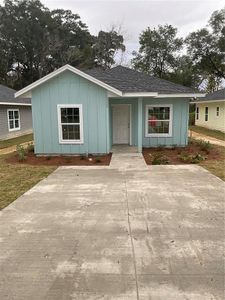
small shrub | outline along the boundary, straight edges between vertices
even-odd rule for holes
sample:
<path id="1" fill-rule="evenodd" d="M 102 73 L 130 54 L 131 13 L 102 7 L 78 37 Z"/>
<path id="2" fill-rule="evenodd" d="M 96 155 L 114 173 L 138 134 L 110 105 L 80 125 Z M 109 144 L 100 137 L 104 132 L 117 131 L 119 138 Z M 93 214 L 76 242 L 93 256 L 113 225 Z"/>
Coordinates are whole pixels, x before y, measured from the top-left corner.
<path id="1" fill-rule="evenodd" d="M 189 137 L 188 142 L 190 144 L 196 144 L 197 142 L 197 140 L 195 138 Z"/>
<path id="2" fill-rule="evenodd" d="M 51 160 L 51 156 L 46 156 L 46 160 Z"/>
<path id="3" fill-rule="evenodd" d="M 177 144 L 173 144 L 170 149 L 175 150 L 177 148 Z"/>
<path id="4" fill-rule="evenodd" d="M 66 163 L 70 163 L 72 159 L 71 157 L 67 156 L 66 157 L 65 155 L 64 160 Z"/>
<path id="5" fill-rule="evenodd" d="M 157 149 L 158 151 L 162 151 L 166 146 L 167 145 L 158 145 Z"/>
<path id="6" fill-rule="evenodd" d="M 81 160 L 85 160 L 86 158 L 86 156 L 85 155 L 81 155 L 80 158 Z"/>
<path id="7" fill-rule="evenodd" d="M 157 154 L 153 155 L 152 165 L 164 165 L 169 163 L 169 161 L 167 157 L 161 154 Z"/>
<path id="8" fill-rule="evenodd" d="M 185 152 L 184 152 L 179 155 L 180 160 L 186 163 L 189 163 L 196 164 L 206 159 L 207 158 L 203 156 L 199 153 L 198 153 L 194 155 L 189 154 Z"/>
<path id="9" fill-rule="evenodd" d="M 179 156 L 179 159 L 184 162 L 189 162 L 190 164 L 190 159 L 191 155 L 189 155 L 189 154 L 185 152 L 181 152 Z"/>
<path id="10" fill-rule="evenodd" d="M 208 154 L 209 154 L 212 148 L 212 144 L 208 141 L 204 141 L 203 140 L 199 141 L 199 143 L 200 149 Z"/>
<path id="11" fill-rule="evenodd" d="M 27 148 L 27 152 L 30 153 L 34 153 L 34 144 L 32 143 L 28 143 Z"/>
<path id="12" fill-rule="evenodd" d="M 192 156 L 191 159 L 191 163 L 196 164 L 206 159 L 207 158 L 201 155 L 202 154 L 197 153 L 197 154 Z"/>
<path id="13" fill-rule="evenodd" d="M 25 152 L 26 154 L 26 152 L 23 146 L 21 145 L 17 145 L 16 149 L 18 156 L 18 160 L 20 161 L 24 161 L 26 158 Z"/>
<path id="14" fill-rule="evenodd" d="M 100 163 L 101 162 L 101 158 L 100 157 L 96 157 L 95 161 L 96 163 Z"/>

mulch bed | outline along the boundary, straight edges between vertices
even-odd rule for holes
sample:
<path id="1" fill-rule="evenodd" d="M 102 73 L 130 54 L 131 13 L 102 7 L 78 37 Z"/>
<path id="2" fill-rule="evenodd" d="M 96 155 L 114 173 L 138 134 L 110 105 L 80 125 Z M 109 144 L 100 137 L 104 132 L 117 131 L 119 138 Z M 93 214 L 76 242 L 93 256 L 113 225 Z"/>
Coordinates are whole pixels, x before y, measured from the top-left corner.
<path id="1" fill-rule="evenodd" d="M 215 147 L 212 148 L 209 153 L 205 153 L 207 152 L 201 150 L 198 144 L 189 144 L 188 146 L 184 147 L 176 147 L 172 149 L 168 148 L 143 148 L 143 155 L 145 160 L 148 165 L 151 165 L 155 155 L 162 155 L 167 158 L 169 162 L 168 164 L 187 164 L 191 162 L 185 162 L 181 160 L 179 156 L 185 153 L 189 155 L 194 155 L 199 154 L 203 156 L 207 160 L 223 160 L 224 158 L 221 152 Z"/>
<path id="2" fill-rule="evenodd" d="M 84 156 L 37 156 L 33 153 L 28 153 L 26 154 L 26 158 L 24 161 L 20 161 L 19 162 L 17 153 L 14 153 L 14 154 L 5 160 L 9 163 L 18 164 L 38 165 L 59 166 L 69 166 L 67 165 L 74 166 L 72 165 L 79 166 L 85 166 L 100 165 L 98 166 L 105 165 L 109 165 L 110 163 L 112 154 L 95 156 L 93 155 L 89 155 L 88 157 Z"/>

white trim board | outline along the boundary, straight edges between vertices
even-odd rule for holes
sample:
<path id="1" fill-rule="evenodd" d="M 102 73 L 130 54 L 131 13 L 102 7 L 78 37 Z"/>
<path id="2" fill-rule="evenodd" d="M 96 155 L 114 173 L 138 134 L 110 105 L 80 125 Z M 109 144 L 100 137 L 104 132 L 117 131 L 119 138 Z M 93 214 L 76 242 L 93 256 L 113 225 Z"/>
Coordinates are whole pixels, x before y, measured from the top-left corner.
<path id="1" fill-rule="evenodd" d="M 31 106 L 31 104 L 23 103 L 15 103 L 9 102 L 11 103 L 7 102 L 0 102 L 0 105 L 7 105 L 22 106 Z"/>
<path id="2" fill-rule="evenodd" d="M 177 93 L 173 94 L 158 94 L 157 98 L 192 98 L 201 97 L 205 97 L 206 94 L 200 93 L 180 93 L 176 94 Z"/>
<path id="3" fill-rule="evenodd" d="M 202 100 L 198 101 L 197 100 L 195 101 L 191 101 L 191 105 L 193 102 L 193 104 L 197 104 L 210 103 L 225 102 L 225 98 L 224 100 L 210 100 L 200 101 Z"/>

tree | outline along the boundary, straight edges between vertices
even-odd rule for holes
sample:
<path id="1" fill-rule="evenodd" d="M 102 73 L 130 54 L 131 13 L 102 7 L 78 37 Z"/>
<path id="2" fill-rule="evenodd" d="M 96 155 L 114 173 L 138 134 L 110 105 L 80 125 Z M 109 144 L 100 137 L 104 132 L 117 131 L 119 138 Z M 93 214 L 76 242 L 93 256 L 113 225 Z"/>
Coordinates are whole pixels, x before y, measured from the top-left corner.
<path id="1" fill-rule="evenodd" d="M 208 88 L 211 92 L 217 87 L 222 78 L 225 79 L 225 8 L 219 11 L 215 11 L 212 15 L 208 23 L 208 28 L 204 28 L 194 32 L 190 33 L 188 37 L 186 38 L 187 52 L 193 62 L 193 65 L 200 70 L 203 77 L 209 84 Z"/>
<path id="2" fill-rule="evenodd" d="M 183 42 L 182 38 L 177 38 L 177 29 L 170 25 L 159 25 L 158 28 L 150 29 L 149 27 L 144 31 L 140 34 L 139 41 L 140 45 L 139 52 L 133 52 L 134 57 L 132 61 L 132 64 L 135 69 L 146 72 L 147 73 L 162 78 L 166 77 L 166 74 L 172 71 L 175 65 L 177 58 L 177 53 L 182 47 Z"/>
<path id="3" fill-rule="evenodd" d="M 190 58 L 186 55 L 181 55 L 183 56 L 177 57 L 177 58 L 174 66 L 172 71 L 167 73 L 164 78 L 171 81 L 188 87 L 197 88 L 201 85 L 202 81 L 202 79 L 199 71 L 193 64 Z"/>
<path id="4" fill-rule="evenodd" d="M 125 50 L 123 43 L 123 36 L 114 29 L 108 32 L 100 31 L 97 37 L 91 35 L 86 25 L 81 20 L 79 15 L 73 13 L 69 10 L 57 9 L 51 11 L 38 0 L 5 0 L 4 5 L 0 7 L 0 17 L 1 21 L 0 28 L 0 82 L 7 84 L 15 88 L 21 88 L 31 83 L 61 66 L 67 64 L 83 69 L 99 66 L 107 68 L 115 63 L 115 56 L 118 50 Z"/>
<path id="5" fill-rule="evenodd" d="M 81 22 L 80 17 L 68 10 L 56 10 L 50 11 L 38 0 L 21 1 L 17 0 L 6 0 L 4 6 L 0 7 L 1 24 L 0 31 L 0 48 L 5 50 L 5 57 L 0 59 L 0 65 L 4 64 L 7 68 L 4 80 L 7 81 L 7 74 L 13 75 L 17 79 L 13 86 L 20 88 L 36 80 L 60 66 L 66 63 L 70 63 L 76 67 L 84 63 L 87 56 L 87 48 L 91 48 L 92 42 L 92 38 L 85 24 Z"/>
<path id="6" fill-rule="evenodd" d="M 117 32 L 113 27 L 109 32 L 101 31 L 100 31 L 98 35 L 95 39 L 95 42 L 93 47 L 95 59 L 95 62 L 96 66 L 101 67 L 104 69 L 108 69 L 109 68 L 114 64 L 115 64 L 115 56 L 118 50 L 125 51 L 125 45 L 123 44 L 124 40 L 122 35 Z"/>

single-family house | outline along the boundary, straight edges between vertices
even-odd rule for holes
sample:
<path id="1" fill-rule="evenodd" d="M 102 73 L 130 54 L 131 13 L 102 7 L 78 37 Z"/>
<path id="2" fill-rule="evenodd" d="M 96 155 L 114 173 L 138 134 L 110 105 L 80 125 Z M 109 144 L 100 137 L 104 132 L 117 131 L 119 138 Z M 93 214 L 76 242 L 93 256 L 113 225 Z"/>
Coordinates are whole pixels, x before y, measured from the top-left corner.
<path id="1" fill-rule="evenodd" d="M 118 66 L 106 71 L 94 69 L 83 72 L 69 65 L 66 65 L 24 88 L 15 94 L 16 98 L 23 97 L 31 97 L 35 147 L 35 153 L 40 155 L 59 154 L 81 154 L 90 153 L 97 154 L 110 153 L 113 144 L 124 144 L 136 146 L 138 151 L 142 152 L 142 147 L 156 147 L 160 145 L 171 146 L 171 145 L 186 146 L 188 141 L 188 115 L 190 98 L 202 95 L 190 88 L 144 74 L 122 66 Z"/>
<path id="2" fill-rule="evenodd" d="M 221 89 L 219 90 L 208 94 L 203 98 L 193 101 L 196 105 L 195 121 L 195 125 L 203 127 L 214 130 L 218 130 L 224 132 L 225 132 L 225 89 Z"/>
<path id="3" fill-rule="evenodd" d="M 31 103 L 31 99 L 27 98 L 15 98 L 14 95 L 16 91 L 12 89 L 0 84 L 0 140 L 12 138 L 21 135 L 27 134 L 32 132 L 32 122 Z"/>

